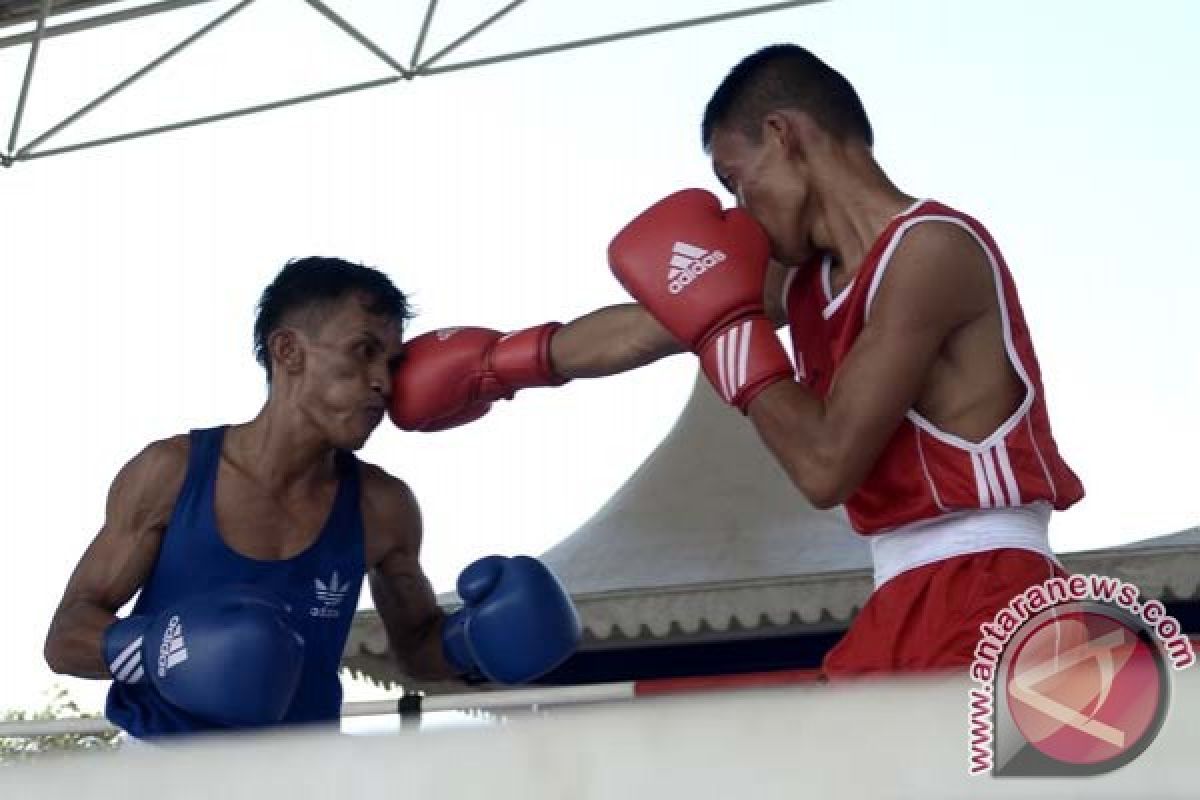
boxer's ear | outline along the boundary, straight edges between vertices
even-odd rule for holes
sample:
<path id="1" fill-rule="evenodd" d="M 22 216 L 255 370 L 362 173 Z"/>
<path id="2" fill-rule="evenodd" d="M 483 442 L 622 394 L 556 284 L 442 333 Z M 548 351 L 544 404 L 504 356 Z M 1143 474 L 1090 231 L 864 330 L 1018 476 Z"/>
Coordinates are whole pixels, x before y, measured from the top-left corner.
<path id="1" fill-rule="evenodd" d="M 796 134 L 792 129 L 792 119 L 784 112 L 772 112 L 764 114 L 762 120 L 762 130 L 758 131 L 758 135 L 763 141 L 772 144 L 785 151 L 796 146 Z"/>
<path id="2" fill-rule="evenodd" d="M 268 346 L 271 358 L 277 371 L 281 370 L 289 374 L 296 374 L 303 370 L 305 359 L 304 345 L 295 329 L 284 327 L 273 331 L 268 339 Z"/>
<path id="3" fill-rule="evenodd" d="M 769 113 L 764 116 L 761 135 L 779 149 L 784 155 L 805 158 L 808 152 L 822 137 L 824 132 L 808 112 L 800 110 L 786 109 Z"/>

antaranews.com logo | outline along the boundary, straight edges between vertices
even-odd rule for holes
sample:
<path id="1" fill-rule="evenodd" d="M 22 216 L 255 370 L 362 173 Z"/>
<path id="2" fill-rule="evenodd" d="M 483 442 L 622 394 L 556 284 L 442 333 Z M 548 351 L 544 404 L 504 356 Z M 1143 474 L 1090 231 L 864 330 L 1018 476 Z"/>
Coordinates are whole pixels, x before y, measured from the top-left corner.
<path id="1" fill-rule="evenodd" d="M 991 621 L 980 626 L 981 636 L 969 674 L 976 685 L 969 690 L 969 774 L 1002 776 L 1080 776 L 1107 773 L 1133 760 L 1152 743 L 1163 723 L 1169 702 L 1171 670 L 1182 670 L 1195 664 L 1194 648 L 1179 624 L 1158 600 L 1142 602 L 1137 587 L 1115 578 L 1096 575 L 1075 575 L 1050 579 L 1014 597 Z"/>

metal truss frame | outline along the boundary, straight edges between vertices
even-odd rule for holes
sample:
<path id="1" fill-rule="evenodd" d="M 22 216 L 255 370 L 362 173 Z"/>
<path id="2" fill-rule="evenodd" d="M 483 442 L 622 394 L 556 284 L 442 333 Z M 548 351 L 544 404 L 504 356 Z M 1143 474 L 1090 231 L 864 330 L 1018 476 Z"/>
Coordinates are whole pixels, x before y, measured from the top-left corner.
<path id="1" fill-rule="evenodd" d="M 47 143 L 100 106 L 253 4 L 257 0 L 241 0 L 187 37 L 52 126 L 18 145 L 25 108 L 32 88 L 38 56 L 43 40 L 206 3 L 214 0 L 160 0 L 137 7 L 56 25 L 47 25 L 55 0 L 42 0 L 32 31 L 0 39 L 0 49 L 28 45 L 28 56 L 6 149 L 0 152 L 0 166 L 11 168 L 14 164 L 221 121 L 425 77 L 523 59 L 774 12 L 817 3 L 826 0 L 788 0 L 579 39 L 472 60 L 444 63 L 446 57 L 506 16 L 526 4 L 527 0 L 512 0 L 429 57 L 423 54 L 427 34 L 437 11 L 438 0 L 429 1 L 409 59 L 406 64 L 377 45 L 322 0 L 302 1 L 374 56 L 388 69 L 387 74 L 375 79 L 161 125 L 55 147 L 46 147 Z"/>

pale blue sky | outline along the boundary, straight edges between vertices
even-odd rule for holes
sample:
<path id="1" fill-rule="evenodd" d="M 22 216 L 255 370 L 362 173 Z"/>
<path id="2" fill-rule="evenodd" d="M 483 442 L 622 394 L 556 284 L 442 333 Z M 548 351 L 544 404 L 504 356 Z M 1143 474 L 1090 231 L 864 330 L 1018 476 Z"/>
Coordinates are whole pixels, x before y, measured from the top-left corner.
<path id="1" fill-rule="evenodd" d="M 70 569 L 101 523 L 104 497 L 115 470 L 152 438 L 254 415 L 263 396 L 261 373 L 249 353 L 253 306 L 260 289 L 289 257 L 333 254 L 379 266 L 414 297 L 422 313 L 412 330 L 464 323 L 506 328 L 571 317 L 626 298 L 606 267 L 603 248 L 626 220 L 661 195 L 690 184 L 718 189 L 699 146 L 698 117 L 714 85 L 739 58 L 766 44 L 790 40 L 810 47 L 856 84 L 876 126 L 878 158 L 903 189 L 960 207 L 988 224 L 1013 269 L 1040 356 L 1057 440 L 1087 485 L 1088 499 L 1052 523 L 1052 542 L 1062 550 L 1084 549 L 1167 533 L 1200 523 L 1193 464 L 1199 444 L 1200 360 L 1194 313 L 1200 289 L 1194 243 L 1200 113 L 1192 99 L 1200 61 L 1192 46 L 1200 12 L 1186 2 L 837 2 L 636 41 L 425 79 L 271 114 L 29 163 L 0 172 L 0 216 L 6 289 L 0 301 L 0 329 L 9 379 L 0 412 L 9 425 L 0 491 L 9 520 L 0 539 L 5 652 L 0 708 L 31 704 L 52 678 L 40 661 L 41 637 Z M 380 429 L 363 455 L 409 480 L 425 508 L 427 571 L 442 590 L 469 560 L 489 552 L 538 553 L 569 534 L 601 504 L 663 436 L 689 389 L 695 361 L 682 355 L 635 374 L 523 394 L 476 425 L 430 437 Z M 166 73 L 101 111 L 58 144 L 387 73 L 299 1 L 261 0 Z M 45 45 L 24 131 L 33 136 L 231 3 L 220 3 Z M 535 1 L 462 52 L 465 58 L 731 7 L 713 2 L 570 4 Z M 344 0 L 330 5 L 406 59 L 422 2 L 402 20 L 381 0 Z M 502 3 L 447 3 L 427 54 Z M 0 50 L 0 129 L 6 137 L 25 52 Z M 99 702 L 104 684 L 68 683 L 89 702 Z"/>

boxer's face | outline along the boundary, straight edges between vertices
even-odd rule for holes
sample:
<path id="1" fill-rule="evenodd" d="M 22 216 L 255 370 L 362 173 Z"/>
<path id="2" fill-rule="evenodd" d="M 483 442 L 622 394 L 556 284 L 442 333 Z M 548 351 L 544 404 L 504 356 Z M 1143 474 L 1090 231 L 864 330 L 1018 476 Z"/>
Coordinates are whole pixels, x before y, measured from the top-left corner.
<path id="1" fill-rule="evenodd" d="M 757 143 L 739 130 L 719 128 L 714 131 L 709 145 L 714 172 L 722 183 L 737 199 L 738 205 L 750 213 L 766 230 L 771 244 L 772 256 L 783 264 L 792 265 L 804 262 L 811 256 L 812 250 L 804 225 L 804 208 L 809 196 L 809 184 L 804 167 L 791 151 L 786 140 L 764 125 L 764 134 Z"/>
<path id="2" fill-rule="evenodd" d="M 394 320 L 368 311 L 361 296 L 355 295 L 346 298 L 331 310 L 316 330 L 301 335 L 304 349 L 302 389 L 298 398 L 306 414 L 337 448 L 352 450 L 361 448 L 384 416 L 391 389 L 391 371 L 398 361 L 402 348 L 400 327 Z"/>

